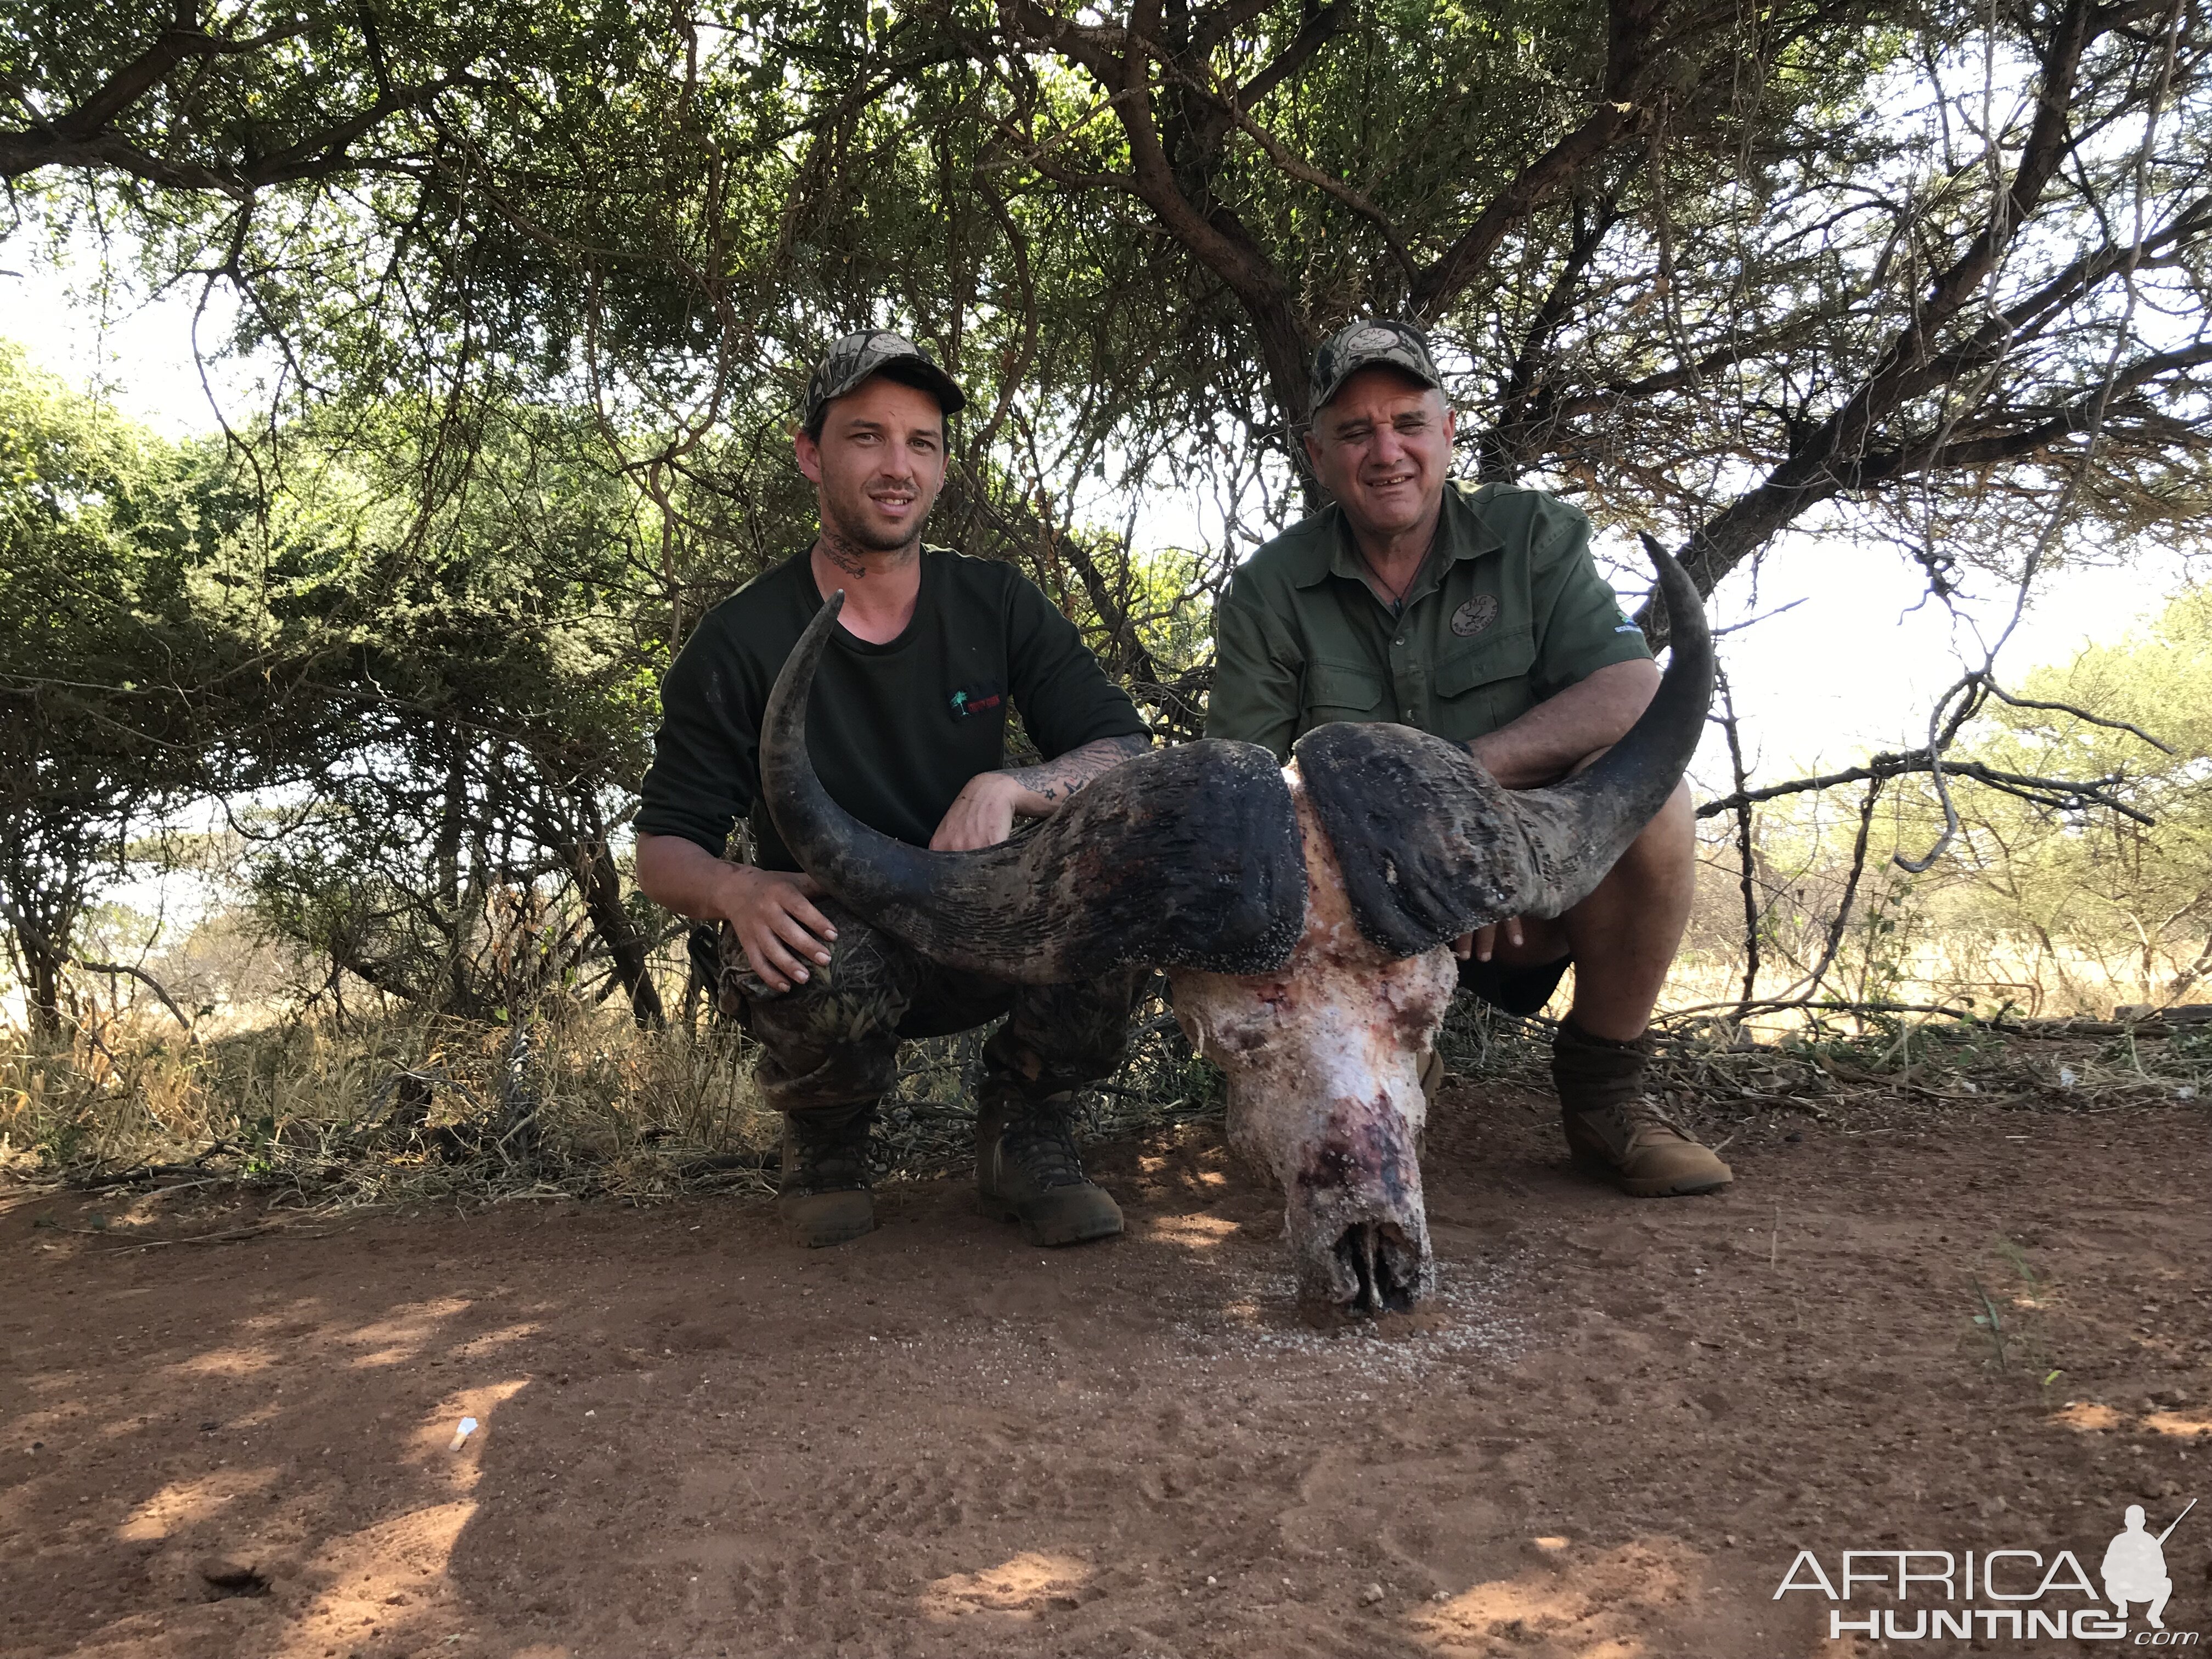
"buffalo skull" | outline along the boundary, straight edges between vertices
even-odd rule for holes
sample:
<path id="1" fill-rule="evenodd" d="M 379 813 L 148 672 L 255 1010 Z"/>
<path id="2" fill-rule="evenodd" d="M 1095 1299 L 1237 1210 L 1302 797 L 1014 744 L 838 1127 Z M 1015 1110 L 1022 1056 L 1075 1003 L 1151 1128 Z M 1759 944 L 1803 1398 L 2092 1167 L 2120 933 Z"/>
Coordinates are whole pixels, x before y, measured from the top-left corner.
<path id="1" fill-rule="evenodd" d="M 936 960 L 1016 982 L 1066 983 L 1138 962 L 1167 970 L 1177 1017 L 1196 1047 L 1227 1074 L 1229 1139 L 1248 1163 L 1281 1187 L 1301 1300 L 1319 1310 L 1372 1313 L 1413 1309 L 1434 1279 L 1417 1156 L 1425 1109 L 1419 1076 L 1456 981 L 1450 939 L 1510 916 L 1555 917 L 1588 896 L 1676 787 L 1699 738 L 1714 678 L 1711 638 L 1691 580 L 1649 539 L 1672 629 L 1673 658 L 1652 702 L 1627 734 L 1593 766 L 1555 787 L 1507 793 L 1462 747 L 1399 725 L 1333 723 L 1305 733 L 1285 768 L 1257 745 L 1211 739 L 1152 751 L 1103 775 L 1034 833 L 981 852 L 932 854 L 863 826 L 829 798 L 805 744 L 809 687 L 842 599 L 834 595 L 808 626 L 781 672 L 764 713 L 759 761 L 769 812 L 799 863 L 859 915 Z"/>

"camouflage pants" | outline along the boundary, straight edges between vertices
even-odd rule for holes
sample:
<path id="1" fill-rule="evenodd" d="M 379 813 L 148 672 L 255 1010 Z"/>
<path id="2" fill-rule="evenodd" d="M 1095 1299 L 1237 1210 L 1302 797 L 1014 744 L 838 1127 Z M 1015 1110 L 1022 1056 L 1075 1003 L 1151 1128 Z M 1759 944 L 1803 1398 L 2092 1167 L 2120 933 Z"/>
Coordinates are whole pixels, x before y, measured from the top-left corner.
<path id="1" fill-rule="evenodd" d="M 857 919 L 833 898 L 815 901 L 838 931 L 828 967 L 814 966 L 807 981 L 778 994 L 752 972 L 730 926 L 693 931 L 691 951 L 723 1017 L 735 1020 L 763 1047 L 754 1075 L 767 1104 L 836 1121 L 870 1109 L 894 1085 L 897 1042 L 967 1030 L 1007 1016 L 983 1048 L 982 1106 L 1016 1105 L 1077 1090 L 1111 1074 L 1126 1047 L 1129 1016 L 1146 972 L 1142 967 L 1115 970 L 1081 984 L 1016 985 L 944 965 Z"/>

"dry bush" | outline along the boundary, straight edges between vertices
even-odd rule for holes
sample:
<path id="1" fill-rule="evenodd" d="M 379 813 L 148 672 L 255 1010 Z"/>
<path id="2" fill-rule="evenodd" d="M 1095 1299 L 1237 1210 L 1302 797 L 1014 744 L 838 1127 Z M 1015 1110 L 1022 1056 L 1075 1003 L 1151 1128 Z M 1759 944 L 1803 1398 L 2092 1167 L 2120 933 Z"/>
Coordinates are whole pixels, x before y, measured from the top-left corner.
<path id="1" fill-rule="evenodd" d="M 194 1042 L 156 1005 L 82 1018 L 67 1044 L 40 1045 L 20 1026 L 0 1026 L 0 1174 L 84 1186 L 132 1182 L 243 1182 L 320 1206 L 599 1194 L 641 1201 L 692 1190 L 769 1188 L 777 1160 L 781 1121 L 762 1106 L 750 1077 L 754 1044 L 715 1021 L 647 1032 L 617 1010 L 550 997 L 520 1024 L 489 1025 L 425 1015 L 393 1004 L 373 1017 L 262 1012 L 203 1022 Z M 986 1030 L 904 1046 L 898 1084 L 881 1111 L 878 1158 L 884 1176 L 945 1174 L 972 1156 L 973 1097 Z M 1193 1054 L 1156 994 L 1139 1007 L 1124 1065 L 1091 1096 L 1091 1133 L 1114 1138 L 1220 1109 L 1218 1075 Z"/>
<path id="2" fill-rule="evenodd" d="M 773 1184 L 781 1127 L 750 1085 L 751 1043 L 714 1020 L 642 1031 L 617 1006 L 551 995 L 517 1024 L 470 1023 L 349 994 L 349 1017 L 320 1004 L 234 1007 L 186 1034 L 161 1006 L 126 984 L 116 1008 L 88 996 L 70 1042 L 40 1046 L 19 1026 L 0 1026 L 0 1177 L 79 1186 L 252 1187 L 288 1204 L 324 1207 L 599 1194 L 638 1202 L 705 1190 L 767 1191 Z M 1709 931 L 1679 960 L 1662 1000 L 1656 1084 L 1676 1109 L 1722 1139 L 1731 1123 L 1763 1111 L 1942 1110 L 1950 1104 L 2008 1100 L 2071 1109 L 2170 1101 L 2205 1088 L 2212 1036 L 2169 1035 L 2162 1027 L 2019 1034 L 2020 1014 L 2099 1006 L 2125 984 L 2089 958 L 2004 953 L 1990 941 L 1917 926 L 1868 932 L 1838 955 L 1838 988 L 1879 982 L 1892 1003 L 1959 1008 L 1966 1018 L 1913 1018 L 1873 1005 L 1737 1010 L 1742 967 Z M 881 1112 L 878 1158 L 884 1178 L 949 1175 L 968 1163 L 984 1030 L 904 1046 L 898 1084 Z M 1091 1134 L 1115 1139 L 1222 1110 L 1220 1075 L 1188 1049 L 1156 980 L 1134 1022 L 1126 1063 L 1091 1096 Z M 1438 1038 L 1449 1066 L 1466 1079 L 1548 1091 L 1549 1021 L 1514 1019 L 1462 998 Z M 1547 1012 L 1565 1012 L 1571 975 Z"/>
<path id="3" fill-rule="evenodd" d="M 704 1179 L 757 1183 L 772 1138 L 748 1080 L 739 1040 L 714 1031 L 646 1034 L 617 1014 L 550 1004 L 519 1026 L 486 1026 L 396 1011 L 341 1024 L 330 1017 L 243 1021 L 195 1043 L 143 1014 L 82 1024 L 68 1046 L 40 1046 L 16 1029 L 0 1033 L 0 1157 L 18 1174 L 97 1182 L 134 1169 L 174 1179 L 194 1170 L 290 1190 L 320 1203 L 380 1201 L 441 1195 L 599 1191 L 645 1198 Z"/>

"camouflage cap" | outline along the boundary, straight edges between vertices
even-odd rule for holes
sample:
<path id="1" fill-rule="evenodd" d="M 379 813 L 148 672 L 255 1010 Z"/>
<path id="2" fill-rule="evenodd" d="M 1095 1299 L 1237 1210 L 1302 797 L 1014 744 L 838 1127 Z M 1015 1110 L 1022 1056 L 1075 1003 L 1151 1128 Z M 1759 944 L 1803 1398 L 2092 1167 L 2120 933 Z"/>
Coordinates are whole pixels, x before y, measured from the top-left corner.
<path id="1" fill-rule="evenodd" d="M 1352 374 L 1367 367 L 1387 366 L 1432 388 L 1441 389 L 1442 380 L 1424 335 L 1411 324 L 1390 319 L 1370 319 L 1353 323 L 1335 333 L 1322 345 L 1315 362 L 1310 408 L 1316 412 L 1329 403 Z"/>
<path id="2" fill-rule="evenodd" d="M 954 381 L 911 340 L 889 330 L 868 330 L 845 335 L 834 343 L 809 378 L 801 410 L 802 424 L 811 432 L 827 404 L 851 392 L 872 375 L 889 371 L 895 378 L 931 392 L 947 416 L 960 411 L 967 400 Z"/>

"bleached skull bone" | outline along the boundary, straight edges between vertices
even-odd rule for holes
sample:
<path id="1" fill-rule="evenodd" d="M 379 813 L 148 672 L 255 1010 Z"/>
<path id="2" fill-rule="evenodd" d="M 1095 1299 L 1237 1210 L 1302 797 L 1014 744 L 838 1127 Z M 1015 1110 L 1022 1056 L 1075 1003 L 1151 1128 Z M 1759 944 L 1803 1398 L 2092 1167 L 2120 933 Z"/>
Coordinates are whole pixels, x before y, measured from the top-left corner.
<path id="1" fill-rule="evenodd" d="M 1277 973 L 1241 975 L 1182 969 L 1170 974 L 1174 1012 L 1194 1048 L 1223 1070 L 1227 1086 L 1227 1139 L 1243 1163 L 1285 1196 L 1285 1233 L 1303 1304 L 1368 1315 L 1411 1310 L 1434 1286 L 1419 1160 L 1427 1105 L 1419 1079 L 1457 980 L 1455 957 L 1442 945 L 1411 957 L 1392 957 L 1362 935 L 1352 914 L 1335 854 L 1310 805 L 1295 763 L 1282 773 L 1294 803 L 1310 891 L 1304 928 L 1287 963 Z"/>
<path id="2" fill-rule="evenodd" d="M 1508 916 L 1556 917 L 1586 896 L 1674 790 L 1699 739 L 1714 677 L 1711 637 L 1691 580 L 1647 538 L 1674 631 L 1674 657 L 1646 712 L 1596 763 L 1553 788 L 1506 792 L 1460 746 L 1401 726 L 1325 724 L 1299 738 L 1289 767 L 1254 744 L 1208 739 L 1154 750 L 1101 775 L 1031 833 L 981 852 L 930 853 L 861 824 L 826 793 L 806 752 L 807 693 L 843 596 L 833 594 L 794 645 L 766 705 L 759 747 L 763 800 L 784 841 L 805 868 L 857 914 L 938 962 L 1017 982 L 1065 985 L 1133 963 L 1168 970 L 1178 1019 L 1229 1079 L 1229 1137 L 1245 1161 L 1283 1188 L 1288 1239 L 1304 1297 L 1352 1313 L 1412 1308 L 1429 1289 L 1432 1273 L 1418 1157 L 1425 1113 L 1419 1076 L 1456 980 L 1449 940 Z"/>

